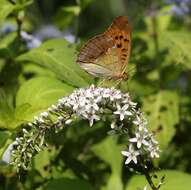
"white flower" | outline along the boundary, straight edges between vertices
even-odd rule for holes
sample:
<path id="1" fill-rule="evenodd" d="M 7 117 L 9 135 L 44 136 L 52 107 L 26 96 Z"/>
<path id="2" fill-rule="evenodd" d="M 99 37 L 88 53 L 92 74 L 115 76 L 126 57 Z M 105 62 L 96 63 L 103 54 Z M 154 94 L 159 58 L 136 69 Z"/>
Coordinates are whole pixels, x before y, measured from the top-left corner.
<path id="1" fill-rule="evenodd" d="M 24 134 L 28 134 L 29 133 L 24 127 L 22 130 Z"/>
<path id="2" fill-rule="evenodd" d="M 64 117 L 63 116 L 59 116 L 57 117 L 58 121 L 63 121 L 64 119 Z"/>
<path id="3" fill-rule="evenodd" d="M 38 124 L 43 123 L 44 123 L 44 121 L 42 117 L 43 116 L 36 117 L 38 116 L 34 116 L 34 120 L 37 121 L 34 123 L 40 123 Z"/>
<path id="4" fill-rule="evenodd" d="M 117 100 L 122 98 L 122 95 L 120 91 L 115 89 L 111 89 L 110 94 L 110 100 L 113 101 L 116 99 L 117 99 Z"/>
<path id="5" fill-rule="evenodd" d="M 128 140 L 131 142 L 136 142 L 137 143 L 137 147 L 138 149 L 141 148 L 142 144 L 146 145 L 147 147 L 149 145 L 148 141 L 144 139 L 147 138 L 148 135 L 145 133 L 136 132 L 135 135 L 137 136 Z"/>
<path id="6" fill-rule="evenodd" d="M 150 153 L 151 158 L 159 158 L 159 156 L 160 150 L 158 146 L 154 145 L 150 145 L 148 148 L 148 150 Z"/>
<path id="7" fill-rule="evenodd" d="M 90 109 L 97 111 L 99 110 L 99 106 L 97 104 L 94 100 L 95 99 L 91 99 L 87 102 L 89 103 L 86 105 L 87 110 L 92 110 Z"/>
<path id="8" fill-rule="evenodd" d="M 47 111 L 52 112 L 57 110 L 57 106 L 53 105 L 49 108 L 47 109 L 49 110 Z"/>
<path id="9" fill-rule="evenodd" d="M 93 114 L 92 116 L 89 116 L 88 121 L 89 119 L 90 128 L 93 124 L 95 119 L 96 120 L 100 120 L 100 117 L 97 115 Z"/>
<path id="10" fill-rule="evenodd" d="M 149 132 L 148 131 L 145 126 L 147 125 L 147 121 L 142 117 L 140 115 L 136 115 L 136 119 L 132 122 L 137 126 L 139 127 L 137 128 L 141 131 L 144 130 L 145 132 Z"/>
<path id="11" fill-rule="evenodd" d="M 150 140 L 152 141 L 150 142 L 156 145 L 158 145 L 159 144 L 157 140 L 156 141 L 153 135 L 153 134 L 151 134 Z"/>
<path id="12" fill-rule="evenodd" d="M 32 127 L 34 125 L 30 122 L 29 121 L 28 126 Z"/>
<path id="13" fill-rule="evenodd" d="M 117 100 L 122 98 L 122 93 L 120 91 L 113 88 L 109 89 L 110 88 L 106 88 L 105 90 L 104 88 L 103 95 L 101 95 L 105 98 L 109 98 L 111 102 L 112 101 Z"/>
<path id="14" fill-rule="evenodd" d="M 139 151 L 135 151 L 132 144 L 129 145 L 129 150 L 127 151 L 122 151 L 121 153 L 128 158 L 126 159 L 125 164 L 129 164 L 132 160 L 136 165 L 137 163 L 137 156 L 140 154 Z"/>
<path id="15" fill-rule="evenodd" d="M 129 106 L 130 105 L 126 104 L 122 107 L 119 105 L 117 105 L 117 111 L 116 111 L 113 113 L 120 116 L 120 119 L 121 121 L 124 120 L 125 116 L 130 116 L 133 114 L 131 112 L 127 110 L 129 107 Z"/>
<path id="16" fill-rule="evenodd" d="M 131 101 L 130 97 L 128 93 L 127 93 L 123 95 L 123 101 L 122 101 L 125 105 L 127 103 L 133 107 L 134 107 L 138 104 L 136 103 Z"/>
<path id="17" fill-rule="evenodd" d="M 117 126 L 115 121 L 114 120 L 111 124 L 111 129 L 117 128 L 115 127 Z"/>
<path id="18" fill-rule="evenodd" d="M 48 117 L 48 112 L 43 112 L 40 114 L 42 117 L 46 117 L 44 118 Z"/>
<path id="19" fill-rule="evenodd" d="M 143 190 L 147 190 L 147 186 L 144 186 Z"/>
<path id="20" fill-rule="evenodd" d="M 65 121 L 65 124 L 69 125 L 72 121 L 72 119 L 69 119 Z"/>

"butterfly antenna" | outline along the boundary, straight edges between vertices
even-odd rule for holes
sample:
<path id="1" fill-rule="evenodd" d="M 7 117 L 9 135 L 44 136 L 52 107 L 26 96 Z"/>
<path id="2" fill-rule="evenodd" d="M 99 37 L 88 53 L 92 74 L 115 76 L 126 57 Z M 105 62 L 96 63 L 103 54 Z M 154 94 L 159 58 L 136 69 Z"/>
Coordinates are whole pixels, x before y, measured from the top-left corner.
<path id="1" fill-rule="evenodd" d="M 129 79 L 130 79 L 135 75 L 136 71 L 136 67 L 134 66 L 135 65 L 131 66 L 128 70 Z"/>
<path id="2" fill-rule="evenodd" d="M 100 80 L 99 80 L 97 84 L 97 86 L 104 86 L 104 85 L 106 82 L 106 80 L 104 79 Z"/>

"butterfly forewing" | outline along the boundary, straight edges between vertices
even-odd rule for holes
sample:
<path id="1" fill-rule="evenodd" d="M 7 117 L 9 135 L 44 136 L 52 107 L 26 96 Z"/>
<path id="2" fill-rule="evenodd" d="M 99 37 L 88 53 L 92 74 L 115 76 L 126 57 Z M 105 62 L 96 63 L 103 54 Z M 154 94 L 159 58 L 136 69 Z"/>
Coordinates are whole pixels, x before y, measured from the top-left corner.
<path id="1" fill-rule="evenodd" d="M 107 35 L 111 37 L 115 44 L 118 52 L 118 54 L 120 61 L 120 72 L 124 72 L 125 69 L 128 63 L 130 54 L 131 46 L 131 33 L 127 18 L 123 16 L 121 16 L 116 18 L 108 29 L 105 33 Z"/>
<path id="2" fill-rule="evenodd" d="M 88 41 L 82 48 L 78 56 L 77 61 L 81 66 L 84 69 L 89 73 L 95 76 L 109 78 L 117 78 L 122 76 L 125 69 L 128 63 L 129 58 L 131 41 L 130 36 L 130 32 L 127 18 L 122 16 L 115 19 L 110 27 L 104 33 L 93 38 Z"/>

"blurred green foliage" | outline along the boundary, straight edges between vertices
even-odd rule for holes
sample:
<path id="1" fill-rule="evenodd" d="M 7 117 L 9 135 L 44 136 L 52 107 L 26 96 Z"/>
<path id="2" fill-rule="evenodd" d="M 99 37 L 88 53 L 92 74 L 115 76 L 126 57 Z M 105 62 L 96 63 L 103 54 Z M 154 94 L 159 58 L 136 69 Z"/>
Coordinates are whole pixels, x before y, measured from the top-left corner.
<path id="1" fill-rule="evenodd" d="M 132 49 L 130 61 L 127 69 L 131 79 L 122 83 L 120 88 L 124 91 L 128 91 L 147 116 L 150 129 L 155 131 L 162 150 L 160 159 L 153 163 L 154 167 L 163 170 L 157 173 L 158 177 L 166 176 L 166 182 L 161 189 L 176 190 L 188 189 L 191 184 L 191 147 L 191 90 L 190 86 L 191 80 L 191 17 L 190 13 L 178 17 L 172 14 L 171 10 L 173 5 L 164 0 L 147 0 L 143 1 L 123 0 L 105 0 L 101 1 L 91 0 L 68 0 L 64 1 L 58 0 L 36 0 L 32 1 L 24 0 L 0 0 L 0 108 L 0 153 L 1 159 L 5 150 L 19 132 L 23 125 L 55 102 L 61 97 L 70 94 L 74 88 L 85 87 L 98 81 L 82 70 L 75 62 L 79 47 L 90 37 L 103 32 L 115 17 L 121 15 L 127 15 L 130 21 L 132 29 Z M 50 147 L 35 157 L 30 171 L 19 178 L 13 169 L 2 161 L 0 163 L 0 190 L 17 189 L 57 190 L 62 189 L 76 189 L 91 190 L 95 189 L 110 190 L 135 189 L 139 186 L 143 188 L 146 183 L 144 177 L 135 174 L 130 167 L 125 169 L 120 151 L 123 146 L 120 140 L 106 135 L 108 130 L 104 126 L 109 127 L 107 123 L 98 123 L 91 130 L 86 122 L 79 121 L 72 126 L 57 134 L 50 134 Z M 39 29 L 47 25 L 51 25 L 59 29 L 64 36 L 54 37 L 52 39 L 43 41 L 41 46 L 30 50 L 19 34 L 21 30 L 26 31 L 35 35 Z M 68 35 L 74 35 L 75 43 L 71 43 L 64 39 Z M 9 23 L 17 29 L 8 33 L 5 28 Z"/>

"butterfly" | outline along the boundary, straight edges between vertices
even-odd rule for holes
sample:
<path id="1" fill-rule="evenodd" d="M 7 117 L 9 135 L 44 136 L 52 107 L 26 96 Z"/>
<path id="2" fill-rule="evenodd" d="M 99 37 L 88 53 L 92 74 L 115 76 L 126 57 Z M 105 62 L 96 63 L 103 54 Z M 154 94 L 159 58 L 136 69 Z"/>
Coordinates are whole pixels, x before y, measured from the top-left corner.
<path id="1" fill-rule="evenodd" d="M 115 18 L 112 23 L 106 31 L 102 34 L 96 36 L 89 40 L 81 49 L 77 57 L 77 63 L 86 71 L 90 74 L 94 76 L 109 79 L 116 79 L 114 80 L 122 79 L 126 79 L 129 77 L 125 71 L 128 64 L 130 54 L 131 46 L 131 32 L 128 21 L 127 17 L 123 16 L 118 16 L 120 17 Z"/>

